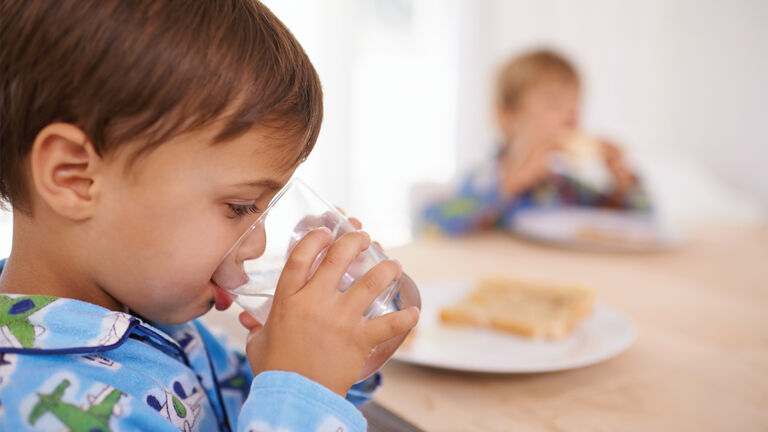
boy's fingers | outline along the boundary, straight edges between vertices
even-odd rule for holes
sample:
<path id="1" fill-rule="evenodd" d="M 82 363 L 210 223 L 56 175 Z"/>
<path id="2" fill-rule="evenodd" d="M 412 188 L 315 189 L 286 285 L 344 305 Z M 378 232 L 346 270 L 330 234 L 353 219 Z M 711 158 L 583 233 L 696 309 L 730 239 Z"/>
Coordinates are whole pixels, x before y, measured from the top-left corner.
<path id="1" fill-rule="evenodd" d="M 330 230 L 326 228 L 318 228 L 310 231 L 298 242 L 291 252 L 287 260 L 278 282 L 275 294 L 275 298 L 280 298 L 286 296 L 290 296 L 300 290 L 306 284 L 309 272 L 318 254 L 331 242 L 332 238 Z"/>
<path id="2" fill-rule="evenodd" d="M 325 221 L 321 216 L 307 215 L 301 219 L 294 229 L 294 232 L 301 233 L 308 232 L 319 227 L 326 226 Z"/>
<path id="3" fill-rule="evenodd" d="M 349 219 L 348 217 L 349 222 L 358 230 L 362 229 L 362 222 L 358 219 L 354 217 L 350 217 Z"/>
<path id="4" fill-rule="evenodd" d="M 362 222 L 357 218 L 353 217 L 349 217 L 348 220 L 354 227 L 355 229 L 360 230 L 362 229 Z M 371 242 L 381 249 L 383 249 L 379 242 L 375 241 Z"/>
<path id="5" fill-rule="evenodd" d="M 330 289 L 336 290 L 345 272 L 360 253 L 369 247 L 370 243 L 370 238 L 367 233 L 360 231 L 353 231 L 343 235 L 331 245 L 325 257 L 312 278 L 319 286 L 326 286 Z"/>
<path id="6" fill-rule="evenodd" d="M 239 321 L 244 327 L 250 331 L 256 330 L 262 328 L 263 324 L 250 314 L 244 311 L 239 314 Z"/>
<path id="7" fill-rule="evenodd" d="M 371 320 L 367 323 L 366 330 L 368 340 L 372 345 L 377 345 L 403 333 L 413 328 L 418 323 L 420 310 L 414 306 L 406 309 L 381 316 Z"/>
<path id="8" fill-rule="evenodd" d="M 402 270 L 400 264 L 393 260 L 384 260 L 373 267 L 358 280 L 354 283 L 350 289 L 344 296 L 345 301 L 349 304 L 354 314 L 362 315 L 375 298 L 377 298 L 390 283 L 398 279 L 402 276 Z"/>
<path id="9" fill-rule="evenodd" d="M 362 229 L 362 224 L 360 220 L 356 218 L 352 217 L 348 217 L 349 222 L 358 230 Z M 342 215 L 346 216 L 346 213 L 344 209 L 338 206 L 334 206 Z"/>

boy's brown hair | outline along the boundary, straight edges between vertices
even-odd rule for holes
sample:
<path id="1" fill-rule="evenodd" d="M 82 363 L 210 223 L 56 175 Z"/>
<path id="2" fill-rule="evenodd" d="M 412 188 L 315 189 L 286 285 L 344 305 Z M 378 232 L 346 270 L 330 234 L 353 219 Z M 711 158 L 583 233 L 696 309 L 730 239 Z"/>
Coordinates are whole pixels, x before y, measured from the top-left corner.
<path id="1" fill-rule="evenodd" d="M 546 80 L 561 80 L 578 86 L 580 81 L 578 73 L 573 65 L 566 58 L 555 52 L 544 48 L 526 53 L 511 60 L 502 68 L 498 76 L 496 93 L 497 97 L 497 108 L 501 110 L 514 109 L 525 91 L 535 85 Z"/>
<path id="2" fill-rule="evenodd" d="M 213 142 L 225 142 L 259 125 L 273 128 L 279 137 L 304 143 L 298 157 L 293 148 L 286 163 L 297 163 L 307 157 L 317 139 L 322 119 L 322 91 L 316 71 L 292 33 L 263 5 L 256 0 L 1 0 L 0 9 L 0 199 L 23 211 L 28 210 L 29 191 L 26 183 L 25 160 L 39 131 L 52 122 L 69 122 L 81 128 L 102 156 L 123 144 L 141 139 L 145 144 L 134 153 L 135 157 L 182 133 L 222 120 L 223 126 Z"/>

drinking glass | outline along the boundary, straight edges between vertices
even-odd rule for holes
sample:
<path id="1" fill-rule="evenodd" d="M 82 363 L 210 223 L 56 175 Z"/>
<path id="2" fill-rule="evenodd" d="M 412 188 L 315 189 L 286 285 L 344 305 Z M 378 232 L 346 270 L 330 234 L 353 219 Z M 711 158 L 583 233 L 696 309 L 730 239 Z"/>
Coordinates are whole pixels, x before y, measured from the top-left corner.
<path id="1" fill-rule="evenodd" d="M 324 227 L 330 230 L 335 242 L 341 235 L 357 230 L 344 215 L 325 200 L 300 179 L 294 178 L 275 196 L 266 209 L 236 242 L 226 254 L 214 275 L 214 282 L 229 293 L 239 305 L 262 323 L 267 320 L 279 277 L 294 246 L 311 230 Z M 420 296 L 413 280 L 404 273 L 401 278 L 390 283 L 384 290 L 368 307 L 362 316 L 371 319 L 412 306 L 421 307 Z M 345 272 L 338 286 L 339 291 L 345 292 L 370 269 L 387 257 L 379 247 L 372 243 L 369 248 L 359 254 Z M 379 344 L 368 359 L 359 378 L 365 379 L 381 367 L 391 356 L 406 337 L 406 333 Z M 308 277 L 312 276 L 327 252 L 327 247 L 317 255 Z"/>

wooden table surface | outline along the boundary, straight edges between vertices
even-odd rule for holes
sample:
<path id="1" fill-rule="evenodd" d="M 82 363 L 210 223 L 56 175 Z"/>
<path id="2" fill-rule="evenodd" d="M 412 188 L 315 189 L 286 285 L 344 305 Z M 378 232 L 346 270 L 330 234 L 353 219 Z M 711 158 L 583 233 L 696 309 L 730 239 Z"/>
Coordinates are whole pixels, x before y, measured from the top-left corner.
<path id="1" fill-rule="evenodd" d="M 687 244 L 675 250 L 643 254 L 613 254 L 564 250 L 521 241 L 502 234 L 487 234 L 459 239 L 421 240 L 386 252 L 401 261 L 404 268 L 418 283 L 470 279 L 487 273 L 561 281 L 585 281 L 593 287 L 599 300 L 625 312 L 636 325 L 638 336 L 633 346 L 613 359 L 577 370 L 541 374 L 495 375 L 450 372 L 391 361 L 383 368 L 384 383 L 374 400 L 426 431 L 752 431 L 768 431 L 768 226 L 758 227 L 704 227 L 687 233 Z M 246 333 L 236 322 L 237 307 L 225 313 L 210 312 L 204 320 L 223 326 L 239 340 Z"/>
<path id="2" fill-rule="evenodd" d="M 503 234 L 486 234 L 460 239 L 422 240 L 387 252 L 419 283 L 496 274 L 563 281 L 586 281 L 595 289 L 598 299 L 624 311 L 635 323 L 639 335 L 632 348 L 603 363 L 575 370 L 552 373 L 505 375 L 459 373 L 390 362 L 384 367 L 384 384 L 374 400 L 427 431 L 679 431 L 683 430 L 768 431 L 768 227 L 707 227 L 689 232 L 686 244 L 676 250 L 643 254 L 614 254 L 563 250 L 515 240 Z"/>

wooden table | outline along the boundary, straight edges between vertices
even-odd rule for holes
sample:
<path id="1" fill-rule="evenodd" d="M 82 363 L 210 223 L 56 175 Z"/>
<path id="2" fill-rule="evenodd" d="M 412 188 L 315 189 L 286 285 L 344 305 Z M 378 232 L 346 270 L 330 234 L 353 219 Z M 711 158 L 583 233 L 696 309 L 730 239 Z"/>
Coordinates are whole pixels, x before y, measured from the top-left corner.
<path id="1" fill-rule="evenodd" d="M 606 362 L 572 371 L 524 375 L 492 375 L 450 372 L 391 362 L 384 367 L 384 384 L 374 400 L 427 431 L 724 431 L 768 431 L 768 227 L 733 227 L 708 227 L 689 232 L 686 245 L 673 251 L 643 254 L 609 254 L 562 250 L 520 241 L 502 234 L 488 234 L 460 239 L 423 240 L 389 251 L 417 282 L 468 279 L 488 273 L 542 279 L 589 282 L 597 293 L 598 299 L 624 311 L 636 324 L 639 338 L 629 350 Z M 224 314 L 208 315 L 211 321 L 219 321 Z"/>
<path id="2" fill-rule="evenodd" d="M 628 431 L 678 431 L 683 430 L 768 431 L 768 227 L 711 227 L 690 232 L 687 245 L 672 251 L 644 254 L 608 254 L 562 250 L 519 241 L 498 233 L 460 239 L 422 240 L 389 252 L 417 282 L 470 278 L 487 273 L 567 281 L 580 280 L 592 284 L 600 300 L 624 311 L 635 321 L 639 338 L 629 350 L 606 362 L 573 371 L 524 375 L 492 375 L 450 372 L 391 362 L 384 367 L 384 385 L 374 400 L 427 431 Z"/>

